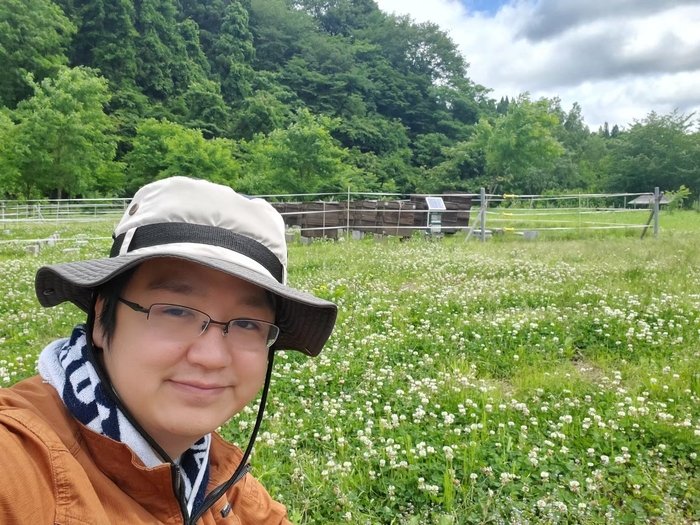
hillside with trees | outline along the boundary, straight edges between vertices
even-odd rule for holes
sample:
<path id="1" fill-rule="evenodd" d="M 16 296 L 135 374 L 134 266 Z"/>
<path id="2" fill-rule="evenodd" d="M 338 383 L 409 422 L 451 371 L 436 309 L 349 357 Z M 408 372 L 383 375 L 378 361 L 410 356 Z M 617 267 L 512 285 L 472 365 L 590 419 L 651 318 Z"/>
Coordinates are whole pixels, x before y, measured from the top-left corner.
<path id="1" fill-rule="evenodd" d="M 506 193 L 649 191 L 655 186 L 671 191 L 683 185 L 700 194 L 700 134 L 692 115 L 650 113 L 644 120 L 591 131 L 584 122 L 580 105 L 565 109 L 557 99 L 532 100 L 527 93 L 498 100 L 468 77 L 468 64 L 448 35 L 436 26 L 381 12 L 373 0 L 3 0 L 0 11 L 0 198 L 129 196 L 144 183 L 177 174 L 208 178 L 250 194 L 352 191 L 429 192 L 487 189 Z"/>

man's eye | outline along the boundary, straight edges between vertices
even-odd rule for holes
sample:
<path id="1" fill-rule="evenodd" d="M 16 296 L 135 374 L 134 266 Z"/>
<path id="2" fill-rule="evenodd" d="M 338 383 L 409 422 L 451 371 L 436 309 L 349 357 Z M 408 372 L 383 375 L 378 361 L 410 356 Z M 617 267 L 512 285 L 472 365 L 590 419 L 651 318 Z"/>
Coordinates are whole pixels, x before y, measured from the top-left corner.
<path id="1" fill-rule="evenodd" d="M 250 330 L 261 330 L 261 323 L 251 320 L 239 319 L 241 320 L 235 320 L 231 322 L 231 327 L 235 329 Z"/>
<path id="2" fill-rule="evenodd" d="M 168 307 L 162 309 L 159 313 L 162 315 L 172 317 L 180 318 L 184 318 L 193 316 L 193 311 L 184 308 L 174 307 Z"/>

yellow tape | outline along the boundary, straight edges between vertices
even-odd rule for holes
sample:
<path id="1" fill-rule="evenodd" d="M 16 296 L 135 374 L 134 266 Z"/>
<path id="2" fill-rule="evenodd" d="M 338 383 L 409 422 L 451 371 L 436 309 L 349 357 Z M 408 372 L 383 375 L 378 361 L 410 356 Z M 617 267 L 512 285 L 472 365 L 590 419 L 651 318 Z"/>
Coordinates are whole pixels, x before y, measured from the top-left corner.
<path id="1" fill-rule="evenodd" d="M 510 198 L 514 198 L 517 196 L 514 194 L 504 194 L 503 197 L 505 199 Z"/>
<path id="2" fill-rule="evenodd" d="M 513 232 L 516 230 L 513 228 L 509 228 L 505 227 L 507 228 L 503 228 L 504 232 Z"/>
<path id="3" fill-rule="evenodd" d="M 504 216 L 511 216 L 512 218 L 513 214 L 513 213 L 502 212 L 501 215 Z"/>

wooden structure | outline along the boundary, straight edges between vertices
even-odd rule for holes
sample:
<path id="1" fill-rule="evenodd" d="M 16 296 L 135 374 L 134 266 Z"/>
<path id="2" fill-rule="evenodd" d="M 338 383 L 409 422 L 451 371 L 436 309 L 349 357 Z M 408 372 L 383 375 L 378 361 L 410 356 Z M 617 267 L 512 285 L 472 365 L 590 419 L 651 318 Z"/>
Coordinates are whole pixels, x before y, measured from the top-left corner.
<path id="1" fill-rule="evenodd" d="M 410 238 L 415 230 L 425 230 L 428 210 L 425 199 L 426 195 L 411 195 L 408 200 L 363 200 L 332 202 L 319 201 L 309 202 L 276 202 L 272 204 L 283 217 L 286 227 L 299 226 L 303 237 L 318 237 L 337 238 L 339 230 L 350 230 Z M 442 217 L 443 232 L 449 234 L 468 227 L 472 200 L 471 196 L 456 193 L 441 195 L 447 208 Z"/>

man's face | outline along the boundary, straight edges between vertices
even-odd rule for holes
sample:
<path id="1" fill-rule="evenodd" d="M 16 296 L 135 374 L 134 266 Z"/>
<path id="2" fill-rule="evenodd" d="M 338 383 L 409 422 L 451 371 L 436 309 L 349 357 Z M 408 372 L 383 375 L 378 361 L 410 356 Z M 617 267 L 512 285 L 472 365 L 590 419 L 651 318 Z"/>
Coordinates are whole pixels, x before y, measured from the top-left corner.
<path id="1" fill-rule="evenodd" d="M 231 346 L 220 325 L 211 324 L 203 334 L 185 341 L 159 335 L 145 313 L 135 311 L 120 302 L 117 307 L 115 331 L 108 344 L 99 322 L 95 323 L 93 338 L 95 345 L 103 349 L 104 366 L 119 396 L 140 424 L 172 458 L 178 456 L 200 438 L 213 431 L 246 406 L 256 395 L 264 380 L 267 363 L 267 348 L 246 352 Z M 147 308 L 156 303 L 167 303 L 190 307 L 206 313 L 214 320 L 223 322 L 236 318 L 255 319 L 274 323 L 274 313 L 262 288 L 237 278 L 192 262 L 170 258 L 147 260 L 137 269 L 120 297 Z M 98 300 L 95 312 L 101 312 L 102 302 Z"/>

